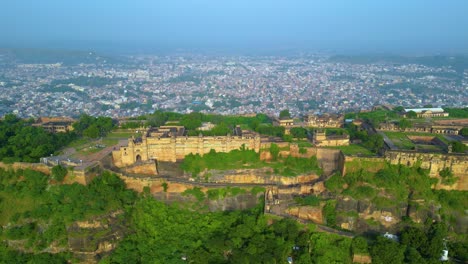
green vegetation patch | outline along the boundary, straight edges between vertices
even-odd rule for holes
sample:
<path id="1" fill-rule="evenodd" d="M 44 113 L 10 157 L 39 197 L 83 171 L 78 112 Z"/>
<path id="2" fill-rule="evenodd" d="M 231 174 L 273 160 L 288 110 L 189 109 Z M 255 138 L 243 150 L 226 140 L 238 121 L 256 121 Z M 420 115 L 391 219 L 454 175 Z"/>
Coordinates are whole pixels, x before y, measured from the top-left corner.
<path id="1" fill-rule="evenodd" d="M 402 132 L 385 132 L 385 133 L 390 140 L 400 149 L 407 150 L 411 150 L 415 148 L 415 144 L 406 136 L 409 134 Z"/>
<path id="2" fill-rule="evenodd" d="M 212 200 L 216 200 L 223 199 L 227 197 L 231 197 L 246 193 L 248 192 L 244 189 L 239 187 L 228 187 L 224 188 L 208 189 L 207 194 L 208 199 Z"/>
<path id="3" fill-rule="evenodd" d="M 322 172 L 317 161 L 316 157 L 306 158 L 298 158 L 289 156 L 284 158 L 280 157 L 277 157 L 276 161 L 270 162 L 261 161 L 259 154 L 252 150 L 240 149 L 238 150 L 233 150 L 227 153 L 212 150 L 208 153 L 202 156 L 198 154 L 190 154 L 186 156 L 180 167 L 185 171 L 191 173 L 195 177 L 206 169 L 223 170 L 243 169 L 262 168 L 268 167 L 273 169 L 275 173 L 284 176 L 295 176 L 306 173 L 315 172 L 320 175 Z M 279 147 L 276 152 L 279 153 Z"/>
<path id="4" fill-rule="evenodd" d="M 254 187 L 253 187 L 250 191 L 252 195 L 257 195 L 259 193 L 263 193 L 267 190 L 264 187 L 256 186 Z"/>
<path id="5" fill-rule="evenodd" d="M 329 191 L 335 194 L 342 194 L 347 195 L 359 200 L 366 199 L 374 201 L 379 208 L 387 207 L 392 202 L 394 206 L 399 202 L 406 202 L 410 195 L 412 199 L 421 199 L 429 201 L 434 200 L 435 196 L 431 187 L 437 182 L 437 179 L 429 177 L 428 170 L 421 169 L 418 164 L 412 167 L 400 165 L 392 165 L 383 161 L 377 163 L 371 162 L 362 167 L 362 163 L 352 164 L 360 160 L 355 158 L 351 164 L 347 164 L 347 168 L 355 168 L 352 170 L 348 170 L 347 174 L 342 178 L 338 173 L 332 176 L 324 183 Z"/>
<path id="6" fill-rule="evenodd" d="M 449 117 L 452 118 L 468 118 L 468 107 L 464 107 L 466 108 L 444 108 L 445 112 L 449 113 Z"/>
<path id="7" fill-rule="evenodd" d="M 435 137 L 439 139 L 447 145 L 450 141 L 441 134 L 436 134 L 417 132 L 402 132 L 388 131 L 384 132 L 393 143 L 400 149 L 407 150 L 411 150 L 416 148 L 425 148 L 435 150 L 441 150 L 441 146 L 431 145 L 420 144 L 416 144 L 407 136 L 418 136 Z"/>
<path id="8" fill-rule="evenodd" d="M 362 170 L 366 171 L 375 172 L 381 169 L 385 166 L 385 162 L 384 159 L 380 159 L 376 158 L 374 159 L 360 158 L 354 158 L 351 160 L 346 161 L 345 165 L 346 169 L 346 174 L 353 172 Z"/>
<path id="9" fill-rule="evenodd" d="M 354 188 L 350 188 L 346 189 L 343 193 L 344 195 L 348 195 L 356 199 L 362 200 L 363 199 L 370 199 L 374 198 L 377 193 L 377 192 L 374 188 L 370 186 L 363 185 L 361 186 L 357 186 Z"/>
<path id="10" fill-rule="evenodd" d="M 322 209 L 322 211 L 324 218 L 326 222 L 326 225 L 332 227 L 336 227 L 336 210 L 335 212 L 336 204 L 336 200 L 328 200 L 325 205 Z"/>
<path id="11" fill-rule="evenodd" d="M 313 246 L 314 250 L 311 263 L 352 263 L 350 252 L 351 245 L 352 239 L 333 234 L 326 234 L 316 233 L 311 236 L 311 242 Z"/>
<path id="12" fill-rule="evenodd" d="M 182 194 L 184 196 L 192 196 L 194 197 L 200 202 L 204 201 L 205 197 L 205 193 L 202 191 L 200 187 L 193 187 L 195 188 L 185 190 Z"/>
<path id="13" fill-rule="evenodd" d="M 32 126 L 32 120 L 26 121 L 20 119 L 14 115 L 10 114 L 6 114 L 3 120 L 0 120 L 0 161 L 10 163 L 22 161 L 23 162 L 39 162 L 40 157 L 45 157 L 54 153 L 77 137 L 74 133 L 61 133 L 53 134 L 46 132 L 43 128 Z"/>
<path id="14" fill-rule="evenodd" d="M 355 156 L 353 155 L 364 156 L 372 156 L 376 155 L 367 148 L 360 144 L 351 144 L 347 146 L 327 147 L 328 148 L 338 149 L 340 150 L 346 155 Z"/>
<path id="15" fill-rule="evenodd" d="M 306 196 L 298 196 L 294 198 L 294 200 L 297 204 L 307 206 L 319 206 L 320 204 L 321 199 L 318 197 L 314 195 L 308 195 Z"/>
<path id="16" fill-rule="evenodd" d="M 0 235 L 0 239 L 24 239 L 26 247 L 33 250 L 42 250 L 50 246 L 53 242 L 60 246 L 65 246 L 67 242 L 67 227 L 75 221 L 87 219 L 91 217 L 101 215 L 133 205 L 137 195 L 132 191 L 125 188 L 125 183 L 114 174 L 104 173 L 94 179 L 86 186 L 78 184 L 52 185 L 51 177 L 40 172 L 29 170 L 6 171 L 0 168 L 0 224 L 5 227 L 9 222 L 10 224 Z"/>

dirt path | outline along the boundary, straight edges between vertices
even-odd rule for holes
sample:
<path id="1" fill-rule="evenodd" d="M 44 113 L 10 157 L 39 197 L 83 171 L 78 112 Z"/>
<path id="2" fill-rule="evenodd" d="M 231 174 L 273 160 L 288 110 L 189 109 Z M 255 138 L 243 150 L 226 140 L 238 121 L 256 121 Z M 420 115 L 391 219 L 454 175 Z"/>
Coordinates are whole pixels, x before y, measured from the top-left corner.
<path id="1" fill-rule="evenodd" d="M 80 161 L 80 165 L 75 168 L 80 169 L 84 169 L 100 161 L 105 157 L 111 153 L 112 151 L 117 149 L 128 144 L 128 140 L 124 139 L 125 140 L 120 140 L 117 144 L 110 146 L 106 147 L 98 152 L 86 155 L 78 155 L 77 157 Z M 77 151 L 73 152 L 74 153 Z"/>

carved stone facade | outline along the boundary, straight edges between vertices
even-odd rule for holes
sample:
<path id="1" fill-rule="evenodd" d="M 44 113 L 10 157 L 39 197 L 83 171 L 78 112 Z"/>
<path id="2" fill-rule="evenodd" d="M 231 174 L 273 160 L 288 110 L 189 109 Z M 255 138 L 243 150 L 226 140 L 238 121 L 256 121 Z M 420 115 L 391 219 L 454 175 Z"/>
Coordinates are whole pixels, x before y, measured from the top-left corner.
<path id="1" fill-rule="evenodd" d="M 344 123 L 344 116 L 342 115 L 331 114 L 315 115 L 311 114 L 307 116 L 306 121 L 307 126 L 311 127 L 320 128 L 339 128 L 343 127 Z"/>
<path id="2" fill-rule="evenodd" d="M 112 153 L 115 166 L 119 167 L 123 167 L 131 165 L 141 161 L 155 160 L 162 161 L 175 162 L 182 159 L 190 153 L 203 155 L 211 151 L 212 149 L 218 152 L 228 152 L 245 146 L 246 149 L 252 149 L 259 153 L 261 143 L 259 134 L 236 128 L 233 135 L 223 136 L 186 136 L 183 127 L 162 127 L 155 129 L 150 129 L 145 132 L 141 138 L 133 138 L 129 139 L 128 145 L 122 147 Z"/>

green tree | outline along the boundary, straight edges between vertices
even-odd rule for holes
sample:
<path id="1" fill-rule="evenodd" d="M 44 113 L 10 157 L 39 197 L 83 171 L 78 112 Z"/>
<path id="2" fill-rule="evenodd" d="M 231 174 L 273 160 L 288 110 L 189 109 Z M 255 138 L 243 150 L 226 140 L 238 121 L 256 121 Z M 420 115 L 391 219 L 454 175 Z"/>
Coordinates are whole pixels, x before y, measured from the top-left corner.
<path id="1" fill-rule="evenodd" d="M 452 151 L 456 153 L 465 153 L 466 151 L 466 146 L 462 143 L 458 141 L 454 141 L 450 143 L 452 147 Z"/>
<path id="2" fill-rule="evenodd" d="M 190 130 L 194 130 L 202 125 L 202 114 L 197 112 L 193 112 L 189 114 L 184 116 L 180 121 L 180 124 L 184 126 L 186 129 Z"/>
<path id="3" fill-rule="evenodd" d="M 379 134 L 374 134 L 368 137 L 367 141 L 364 142 L 363 145 L 368 148 L 375 153 L 376 153 L 381 149 L 382 149 L 384 145 L 384 141 L 382 136 Z"/>
<path id="4" fill-rule="evenodd" d="M 398 112 L 403 112 L 404 111 L 404 107 L 402 106 L 398 106 L 394 108 L 393 107 L 393 111 Z"/>
<path id="5" fill-rule="evenodd" d="M 83 130 L 83 136 L 91 138 L 98 138 L 100 134 L 100 132 L 98 126 L 96 124 L 92 124 L 87 128 Z"/>
<path id="6" fill-rule="evenodd" d="M 96 118 L 85 114 L 82 114 L 77 122 L 73 123 L 74 130 L 77 134 L 92 138 L 96 138 L 100 136 L 104 136 L 112 130 L 115 124 L 111 118 L 107 117 L 100 117 Z"/>
<path id="7" fill-rule="evenodd" d="M 468 127 L 465 127 L 460 130 L 460 135 L 465 136 L 463 137 L 468 137 Z"/>
<path id="8" fill-rule="evenodd" d="M 294 127 L 290 129 L 290 134 L 295 138 L 302 139 L 307 137 L 307 129 L 300 127 Z"/>
<path id="9" fill-rule="evenodd" d="M 417 118 L 417 114 L 416 112 L 411 110 L 412 111 L 407 112 L 406 115 L 407 118 Z"/>
<path id="10" fill-rule="evenodd" d="M 51 174 L 54 179 L 60 182 L 62 182 L 65 177 L 67 173 L 67 169 L 64 167 L 60 165 L 57 165 L 53 167 L 51 171 Z"/>
<path id="11" fill-rule="evenodd" d="M 412 127 L 412 124 L 408 119 L 404 118 L 400 120 L 398 124 L 400 128 L 400 129 L 404 129 Z"/>
<path id="12" fill-rule="evenodd" d="M 282 119 L 290 119 L 291 117 L 290 113 L 288 109 L 284 109 L 286 110 L 282 110 L 280 113 L 279 118 Z"/>
<path id="13" fill-rule="evenodd" d="M 217 125 L 211 130 L 211 131 L 213 135 L 220 136 L 226 136 L 228 134 L 232 133 L 232 131 L 225 123 L 221 123 Z"/>
<path id="14" fill-rule="evenodd" d="M 424 245 L 426 244 L 427 240 L 426 234 L 425 233 L 422 229 L 415 227 L 406 227 L 408 228 L 404 229 L 401 235 L 401 242 L 402 244 L 412 248 L 419 249 Z"/>
<path id="15" fill-rule="evenodd" d="M 272 160 L 276 161 L 277 160 L 279 155 L 280 149 L 278 145 L 274 143 L 273 142 L 270 146 L 270 147 L 269 151 L 272 157 Z"/>
<path id="16" fill-rule="evenodd" d="M 257 128 L 256 132 L 257 132 L 264 135 L 274 136 L 279 137 L 283 137 L 285 133 L 285 127 L 280 126 L 264 125 L 259 125 Z"/>
<path id="17" fill-rule="evenodd" d="M 410 246 L 406 248 L 405 255 L 405 263 L 416 264 L 423 264 L 427 263 L 426 261 L 421 255 L 418 251 L 418 250 L 413 247 Z"/>
<path id="18" fill-rule="evenodd" d="M 371 248 L 372 263 L 381 264 L 399 264 L 404 262 L 404 256 L 405 248 L 398 243 L 382 236 L 379 236 L 374 244 Z"/>
<path id="19" fill-rule="evenodd" d="M 438 260 L 440 257 L 444 248 L 444 240 L 447 235 L 447 226 L 442 222 L 435 222 L 431 224 L 431 225 L 427 233 L 428 238 L 425 244 L 421 248 L 421 252 L 424 257 L 434 260 Z"/>
<path id="20" fill-rule="evenodd" d="M 367 254 L 368 252 L 368 245 L 367 241 L 364 237 L 358 236 L 354 238 L 353 239 L 351 245 L 353 254 Z"/>

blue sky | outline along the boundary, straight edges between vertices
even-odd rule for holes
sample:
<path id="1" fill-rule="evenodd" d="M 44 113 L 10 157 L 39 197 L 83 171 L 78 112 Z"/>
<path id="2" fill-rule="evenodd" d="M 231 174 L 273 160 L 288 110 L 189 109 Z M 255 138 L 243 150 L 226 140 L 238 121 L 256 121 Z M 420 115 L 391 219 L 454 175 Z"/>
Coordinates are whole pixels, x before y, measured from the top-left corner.
<path id="1" fill-rule="evenodd" d="M 94 46 L 111 46 L 133 48 L 152 47 L 244 49 L 270 49 L 293 48 L 313 50 L 333 50 L 339 52 L 375 52 L 468 53 L 468 1 L 462 0 L 361 0 L 330 0 L 326 1 L 302 0 L 163 0 L 81 0 L 77 1 L 57 0 L 5 0 L 0 2 L 0 45 L 29 47 L 40 46 L 79 46 L 92 48 Z"/>

